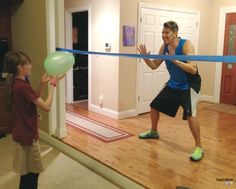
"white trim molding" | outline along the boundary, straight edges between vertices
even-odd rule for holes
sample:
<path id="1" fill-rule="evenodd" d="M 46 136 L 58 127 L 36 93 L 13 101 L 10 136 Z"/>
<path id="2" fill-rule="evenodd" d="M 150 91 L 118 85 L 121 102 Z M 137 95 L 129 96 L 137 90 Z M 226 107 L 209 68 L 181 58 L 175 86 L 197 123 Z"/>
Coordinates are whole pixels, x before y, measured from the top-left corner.
<path id="1" fill-rule="evenodd" d="M 136 116 L 138 115 L 136 109 L 132 109 L 120 112 L 115 111 L 108 109 L 95 105 L 91 104 L 90 106 L 90 110 L 97 113 L 110 117 L 116 119 L 122 119 L 130 117 Z"/>
<path id="2" fill-rule="evenodd" d="M 46 18 L 47 36 L 47 52 L 48 54 L 55 51 L 56 38 L 55 31 L 55 5 L 54 1 L 50 0 L 46 0 Z M 52 104 L 51 110 L 49 113 L 49 134 L 55 134 L 55 132 L 57 125 L 57 120 L 56 115 L 57 117 L 56 106 L 56 94 L 55 92 Z"/>
<path id="3" fill-rule="evenodd" d="M 214 103 L 218 103 L 217 99 L 213 96 L 207 95 L 200 95 L 198 101 L 205 101 Z"/>
<path id="4" fill-rule="evenodd" d="M 55 52 L 56 44 L 60 46 L 64 47 L 65 42 L 64 35 L 64 0 L 46 0 L 46 8 L 47 36 L 47 53 L 49 54 L 53 52 Z M 49 133 L 50 135 L 54 135 L 59 138 L 63 138 L 67 136 L 67 131 L 65 125 L 65 96 L 64 92 L 65 86 L 65 82 L 63 78 L 58 84 L 57 90 L 55 91 L 52 105 L 51 110 L 49 113 Z M 57 19 L 57 25 L 56 24 L 56 17 Z M 57 29 L 56 26 L 58 27 Z"/>
<path id="5" fill-rule="evenodd" d="M 59 81 L 58 86 L 56 91 L 57 93 L 57 100 L 56 98 L 57 106 L 57 124 L 58 122 L 55 132 L 55 136 L 59 138 L 65 138 L 67 135 L 67 130 L 65 122 L 65 80 L 63 77 L 63 79 Z M 56 45 L 60 47 L 64 47 L 65 45 L 65 36 L 64 15 L 64 0 L 56 0 L 55 3 L 55 7 L 56 9 L 55 14 L 57 18 L 57 28 L 55 33 L 56 35 Z"/>

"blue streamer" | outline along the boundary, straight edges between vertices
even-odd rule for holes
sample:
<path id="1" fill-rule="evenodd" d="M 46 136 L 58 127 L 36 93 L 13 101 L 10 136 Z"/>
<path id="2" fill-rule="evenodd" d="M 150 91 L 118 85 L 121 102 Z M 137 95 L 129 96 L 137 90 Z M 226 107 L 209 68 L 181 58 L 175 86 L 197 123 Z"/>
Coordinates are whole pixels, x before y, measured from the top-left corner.
<path id="1" fill-rule="evenodd" d="M 151 54 L 149 55 L 137 54 L 119 53 L 98 52 L 92 51 L 86 51 L 76 50 L 61 48 L 56 48 L 57 51 L 64 51 L 69 52 L 74 54 L 78 54 L 89 55 L 89 54 L 94 55 L 116 56 L 122 57 L 135 58 L 153 59 L 168 60 L 172 60 L 191 61 L 200 61 L 215 62 L 232 63 L 236 63 L 236 56 L 215 56 L 205 55 L 207 56 L 199 55 L 155 55 Z"/>

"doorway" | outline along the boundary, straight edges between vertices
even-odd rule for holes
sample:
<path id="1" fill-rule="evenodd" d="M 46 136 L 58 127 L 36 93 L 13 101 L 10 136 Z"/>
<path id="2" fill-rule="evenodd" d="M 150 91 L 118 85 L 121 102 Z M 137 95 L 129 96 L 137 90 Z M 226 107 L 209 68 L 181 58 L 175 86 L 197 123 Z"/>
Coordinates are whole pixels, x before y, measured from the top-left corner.
<path id="1" fill-rule="evenodd" d="M 88 100 L 88 55 L 76 54 L 74 54 L 75 59 L 75 63 L 73 67 L 73 100 L 74 102 L 83 100 Z M 72 13 L 72 18 L 73 44 L 73 49 L 76 50 L 88 51 L 88 11 L 84 11 L 80 12 Z"/>
<path id="2" fill-rule="evenodd" d="M 86 55 L 74 54 L 75 58 L 75 63 L 73 69 L 69 70 L 66 75 L 66 103 L 83 103 L 83 107 L 85 102 L 88 110 L 90 105 L 91 99 L 91 91 L 92 85 L 90 82 L 92 65 L 91 64 L 91 55 Z M 66 48 L 70 49 L 87 51 L 91 51 L 91 6 L 85 7 L 77 7 L 65 10 L 65 24 L 66 44 Z"/>

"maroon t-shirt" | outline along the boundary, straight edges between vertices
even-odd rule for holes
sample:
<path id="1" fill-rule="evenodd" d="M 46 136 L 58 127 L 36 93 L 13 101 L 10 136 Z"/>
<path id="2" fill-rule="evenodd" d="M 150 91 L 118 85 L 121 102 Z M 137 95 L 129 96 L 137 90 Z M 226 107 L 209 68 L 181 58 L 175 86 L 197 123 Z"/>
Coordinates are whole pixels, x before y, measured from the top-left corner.
<path id="1" fill-rule="evenodd" d="M 32 145 L 34 139 L 38 141 L 38 133 L 37 112 L 37 108 L 35 104 L 33 103 L 36 99 L 40 98 L 32 88 L 29 82 L 29 81 L 19 79 L 15 79 L 12 88 L 12 105 L 11 120 L 13 125 L 13 129 L 12 133 L 13 137 L 13 140 L 22 144 L 23 145 Z"/>

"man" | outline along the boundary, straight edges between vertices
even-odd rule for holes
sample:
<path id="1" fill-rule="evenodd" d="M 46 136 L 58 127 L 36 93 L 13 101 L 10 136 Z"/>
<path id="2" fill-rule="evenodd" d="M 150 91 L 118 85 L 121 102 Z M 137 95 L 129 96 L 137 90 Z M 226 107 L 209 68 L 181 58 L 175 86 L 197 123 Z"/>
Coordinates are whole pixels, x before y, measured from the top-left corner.
<path id="1" fill-rule="evenodd" d="M 196 63 L 191 61 L 165 60 L 166 65 L 170 76 L 170 78 L 162 90 L 150 104 L 151 110 L 151 130 L 148 131 L 139 135 L 139 138 L 146 139 L 159 138 L 159 134 L 157 130 L 158 120 L 159 122 L 160 112 L 161 112 L 170 116 L 175 117 L 179 106 L 182 106 L 184 111 L 183 114 L 183 119 L 188 121 L 188 124 L 194 138 L 195 142 L 195 147 L 193 151 L 190 156 L 191 161 L 198 161 L 202 159 L 204 153 L 201 146 L 200 135 L 200 130 L 198 122 L 196 118 L 196 111 L 197 97 L 200 90 L 201 83 L 201 79 L 199 75 Z M 190 41 L 184 39 L 178 38 L 178 25 L 174 21 L 170 21 L 165 23 L 164 22 L 162 34 L 163 44 L 159 50 L 159 54 L 174 55 L 194 55 L 194 48 Z M 161 64 L 164 60 L 157 60 L 159 59 L 152 60 L 148 59 L 144 59 L 145 63 L 152 69 L 157 69 Z M 138 51 L 142 54 L 148 54 L 151 52 L 147 52 L 145 45 L 140 44 Z"/>

